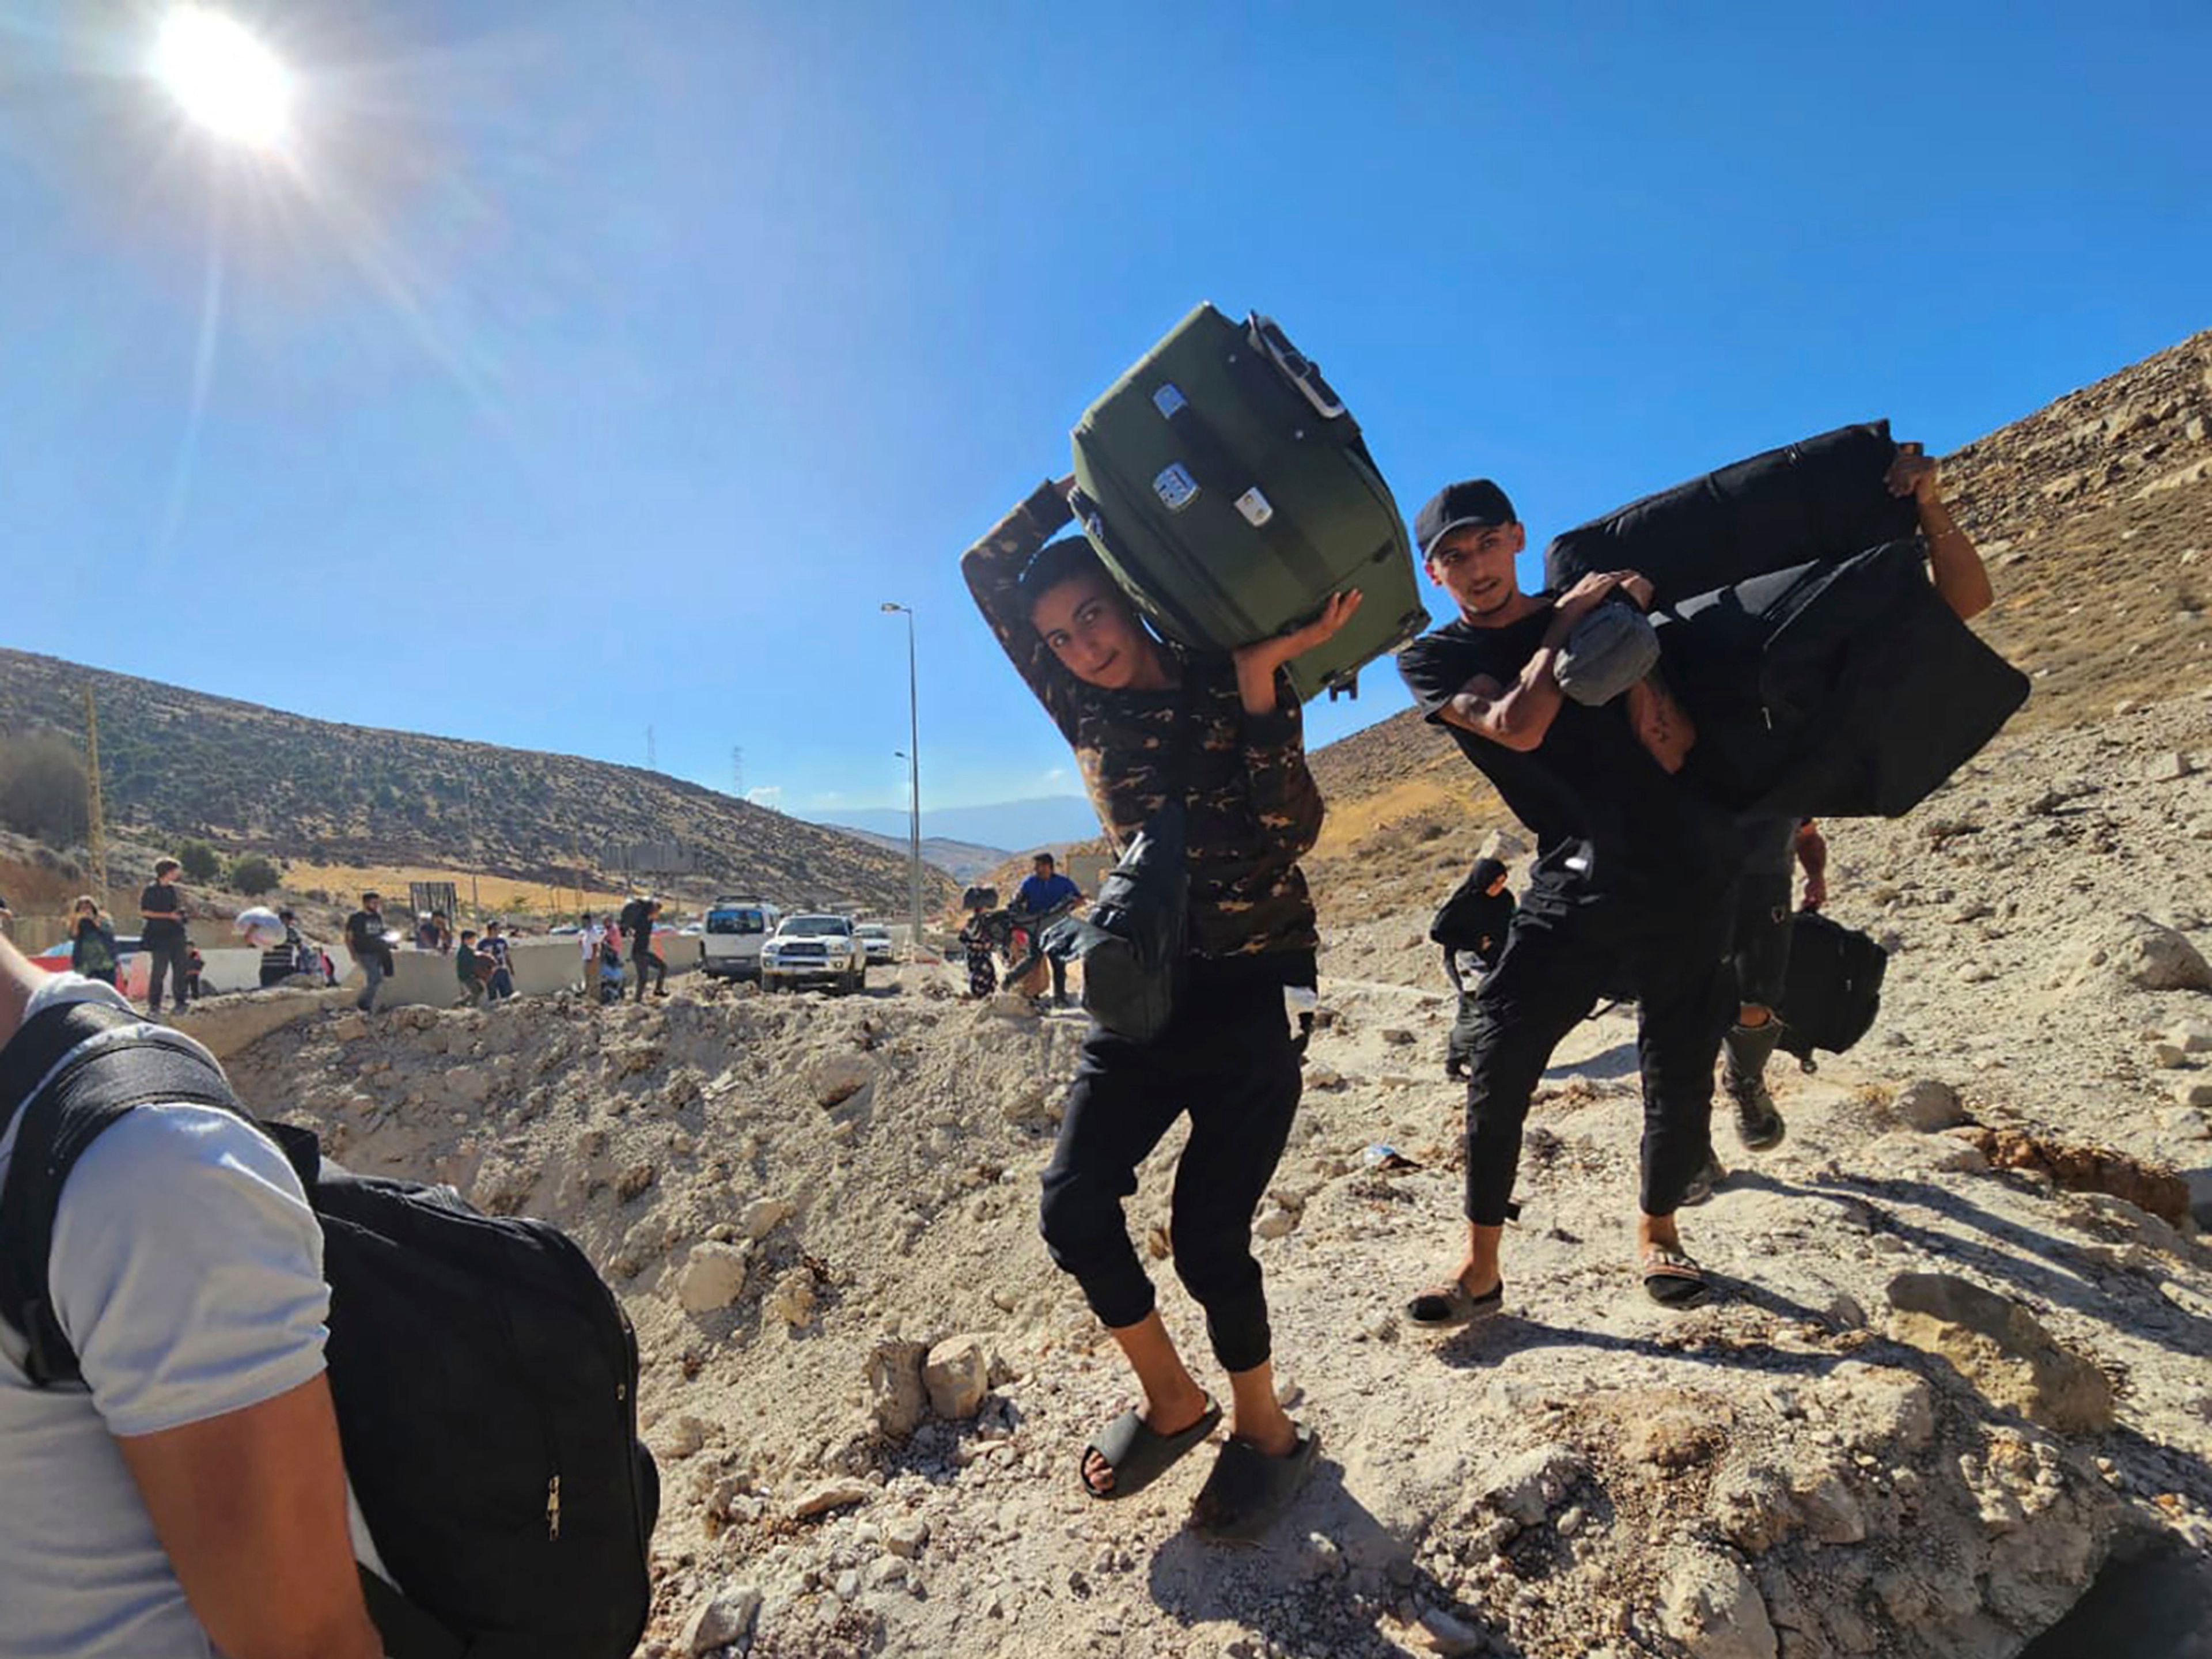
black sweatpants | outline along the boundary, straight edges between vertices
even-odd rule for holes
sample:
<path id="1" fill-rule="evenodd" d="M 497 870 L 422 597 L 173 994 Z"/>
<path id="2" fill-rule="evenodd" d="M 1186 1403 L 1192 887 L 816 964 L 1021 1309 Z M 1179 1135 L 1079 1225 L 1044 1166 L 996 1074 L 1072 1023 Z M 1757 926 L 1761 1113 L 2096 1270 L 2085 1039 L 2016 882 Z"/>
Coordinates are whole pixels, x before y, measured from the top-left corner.
<path id="1" fill-rule="evenodd" d="M 189 1006 L 189 940 L 181 933 L 172 941 L 142 945 L 149 956 L 149 1005 L 151 1011 L 158 1013 L 162 1006 L 165 975 L 170 979 L 173 1006 L 180 1012 Z"/>
<path id="2" fill-rule="evenodd" d="M 1282 1155 L 1303 1086 L 1281 984 L 1269 978 L 1207 979 L 1200 963 L 1164 1034 L 1148 1044 L 1133 1042 L 1093 1024 L 1083 1045 L 1053 1158 L 1043 1176 L 1041 1227 L 1054 1262 L 1077 1279 L 1093 1311 L 1109 1329 L 1136 1324 L 1153 1310 L 1156 1295 L 1127 1232 L 1121 1201 L 1137 1189 L 1137 1168 L 1186 1111 L 1192 1127 L 1173 1182 L 1170 1232 L 1176 1273 L 1206 1313 L 1209 1339 L 1218 1362 L 1230 1372 L 1249 1371 L 1270 1358 L 1270 1331 L 1260 1267 L 1250 1252 L 1251 1218 Z"/>
<path id="3" fill-rule="evenodd" d="M 631 962 L 636 980 L 636 1000 L 642 1002 L 647 992 L 647 978 L 649 974 L 656 976 L 653 988 L 657 991 L 665 989 L 665 965 L 648 949 L 633 953 Z"/>
<path id="4" fill-rule="evenodd" d="M 1671 1215 L 1706 1157 L 1715 1063 L 1729 1008 L 1731 981 L 1725 961 L 1731 902 L 1726 891 L 1705 902 L 1659 910 L 1613 899 L 1548 903 L 1534 890 L 1514 917 L 1500 962 L 1475 993 L 1475 1025 L 1469 1058 L 1465 1215 L 1476 1224 L 1501 1225 L 1508 1215 L 1528 1103 L 1556 1046 L 1608 991 L 1634 985 L 1638 1002 L 1638 1051 L 1644 1099 L 1639 1206 L 1650 1216 Z"/>
<path id="5" fill-rule="evenodd" d="M 1795 842 L 1798 820 L 1787 817 L 1753 821 L 1740 828 L 1745 862 L 1736 885 L 1731 954 L 1738 1003 L 1778 1008 L 1786 981 L 1791 938 L 1790 923 L 1795 887 Z"/>

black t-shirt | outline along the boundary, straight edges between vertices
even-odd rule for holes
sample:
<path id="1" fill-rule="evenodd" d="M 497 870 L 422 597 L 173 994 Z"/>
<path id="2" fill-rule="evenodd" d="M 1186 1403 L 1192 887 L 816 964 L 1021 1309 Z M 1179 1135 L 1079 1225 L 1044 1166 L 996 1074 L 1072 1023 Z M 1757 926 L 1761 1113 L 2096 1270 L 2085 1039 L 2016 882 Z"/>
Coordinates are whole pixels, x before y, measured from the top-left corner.
<path id="1" fill-rule="evenodd" d="M 344 926 L 349 951 L 358 959 L 369 955 L 389 956 L 389 947 L 383 939 L 386 926 L 381 914 L 363 908 L 350 913 Z"/>
<path id="2" fill-rule="evenodd" d="M 1503 628 L 1477 628 L 1460 618 L 1415 641 L 1397 657 L 1401 675 L 1428 720 L 1443 726 L 1538 842 L 1529 896 L 1583 901 L 1617 896 L 1668 904 L 1699 902 L 1727 882 L 1732 866 L 1734 835 L 1727 817 L 1660 766 L 1638 741 L 1620 703 L 1592 708 L 1565 699 L 1540 745 L 1519 751 L 1442 720 L 1440 711 L 1478 674 L 1510 687 L 1537 650 L 1553 617 L 1549 602 L 1527 617 Z"/>
<path id="3" fill-rule="evenodd" d="M 176 888 L 173 884 L 157 882 L 148 885 L 143 890 L 140 903 L 142 917 L 153 911 L 181 912 L 183 906 Z M 148 946 L 173 943 L 185 934 L 183 922 L 165 918 L 148 918 L 142 924 L 142 939 Z"/>

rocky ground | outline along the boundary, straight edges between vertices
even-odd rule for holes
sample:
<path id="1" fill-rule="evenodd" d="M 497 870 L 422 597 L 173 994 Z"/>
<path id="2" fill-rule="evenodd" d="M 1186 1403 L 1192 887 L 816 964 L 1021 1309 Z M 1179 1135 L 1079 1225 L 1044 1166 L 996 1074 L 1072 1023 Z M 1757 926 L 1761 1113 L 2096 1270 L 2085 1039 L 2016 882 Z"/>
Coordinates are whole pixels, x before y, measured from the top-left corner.
<path id="1" fill-rule="evenodd" d="M 1684 1235 L 1723 1285 L 1711 1306 L 1671 1316 L 1644 1299 L 1628 1266 L 1638 1110 L 1630 1017 L 1591 1021 L 1562 1052 L 1536 1109 L 1508 1249 L 1509 1315 L 1478 1332 L 1439 1338 L 1403 1325 L 1399 1305 L 1449 1259 L 1457 1223 L 1459 1095 L 1438 1066 L 1449 1007 L 1420 928 L 1484 825 L 1410 826 L 1401 864 L 1430 875 L 1371 891 L 1331 871 L 1325 1006 L 1297 1131 L 1261 1219 L 1285 1392 L 1322 1442 L 1317 1476 L 1275 1536 L 1249 1551 L 1205 1545 L 1182 1527 L 1210 1450 L 1125 1504 L 1086 1501 L 1075 1479 L 1083 1440 L 1129 1401 L 1124 1371 L 1035 1236 L 1035 1197 L 1080 1024 L 954 1000 L 950 970 L 910 970 L 860 998 L 776 997 L 688 982 L 665 1004 L 601 1011 L 556 998 L 476 1012 L 326 1012 L 261 1039 L 231 1061 L 240 1088 L 260 1107 L 314 1123 L 355 1167 L 448 1180 L 483 1207 L 543 1214 L 572 1231 L 626 1298 L 645 1348 L 644 1416 L 665 1476 L 651 1654 L 970 1656 L 1684 1655 L 1723 1659 L 2010 1655 L 2068 1613 L 2117 1553 L 2179 1547 L 2092 1651 L 2122 1659 L 2162 1610 L 2179 1632 L 2146 1653 L 2203 1638 L 2212 1589 L 2186 1570 L 2212 1540 L 2212 1255 L 2197 1238 L 2185 1173 L 2212 1163 L 2212 977 L 2203 968 L 2212 827 L 2212 701 L 2191 695 L 2079 731 L 2008 739 L 1908 820 L 1835 827 L 1834 912 L 1893 941 L 1884 1021 L 1853 1055 L 1780 1080 L 1790 1139 L 1741 1167 Z M 1202 1326 L 1163 1256 L 1170 1141 L 1129 1206 L 1178 1340 L 1203 1355 Z"/>

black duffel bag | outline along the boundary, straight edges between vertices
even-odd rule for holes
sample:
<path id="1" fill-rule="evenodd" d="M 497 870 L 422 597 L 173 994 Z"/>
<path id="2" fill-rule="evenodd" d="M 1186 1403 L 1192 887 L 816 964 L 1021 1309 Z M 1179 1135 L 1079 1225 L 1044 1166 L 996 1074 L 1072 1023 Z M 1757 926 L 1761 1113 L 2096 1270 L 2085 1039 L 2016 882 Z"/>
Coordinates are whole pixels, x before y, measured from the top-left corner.
<path id="1" fill-rule="evenodd" d="M 1140 1043 L 1156 1039 L 1170 1023 L 1184 969 L 1188 880 L 1184 805 L 1180 798 L 1170 797 L 1133 841 L 1115 867 L 1104 876 L 1086 915 L 1065 916 L 1044 932 L 1043 947 L 1056 961 L 1081 964 L 1083 1007 L 1105 1030 Z"/>
<path id="2" fill-rule="evenodd" d="M 1839 558 L 1915 533 L 1919 520 L 1912 498 L 1891 495 L 1886 479 L 1899 451 L 1886 420 L 1848 426 L 1753 456 L 1634 501 L 1554 538 L 1545 552 L 1545 584 L 1561 592 L 1587 573 L 1630 569 L 1648 577 L 1662 605 L 1769 572 L 1820 560 Z"/>
<path id="3" fill-rule="evenodd" d="M 2030 696 L 2030 682 L 1962 623 L 1927 579 L 1925 546 L 1916 536 L 1855 555 L 1759 576 L 1655 613 L 1666 679 L 1695 721 L 1698 738 L 1683 775 L 1733 811 L 1744 816 L 1897 817 L 1909 811 L 1988 743 Z"/>

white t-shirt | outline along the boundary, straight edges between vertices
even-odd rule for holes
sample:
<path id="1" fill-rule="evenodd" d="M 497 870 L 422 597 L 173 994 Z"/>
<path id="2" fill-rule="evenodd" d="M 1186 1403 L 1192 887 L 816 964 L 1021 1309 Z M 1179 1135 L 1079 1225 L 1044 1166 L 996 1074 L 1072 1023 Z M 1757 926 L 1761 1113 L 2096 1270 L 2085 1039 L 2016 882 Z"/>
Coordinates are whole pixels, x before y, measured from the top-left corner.
<path id="1" fill-rule="evenodd" d="M 276 1147 L 229 1113 L 210 1107 L 178 1103 L 138 1107 L 103 1133 L 74 1168 L 59 1204 L 48 1276 L 59 1322 L 78 1353 L 88 1389 L 33 1389 L 22 1370 L 23 1343 L 10 1324 L 0 1321 L 0 1650 L 12 1659 L 210 1659 L 213 1647 L 189 1608 L 113 1438 L 155 1432 L 249 1408 L 300 1386 L 323 1371 L 328 1292 L 321 1273 L 321 1233 L 295 1172 Z M 131 1007 L 111 987 L 62 974 L 33 993 L 26 1017 L 58 1003 L 92 1000 Z M 12 1158 L 15 1123 L 0 1138 L 0 1181 Z M 192 1048 L 190 1038 L 155 1025 L 138 1030 Z"/>

